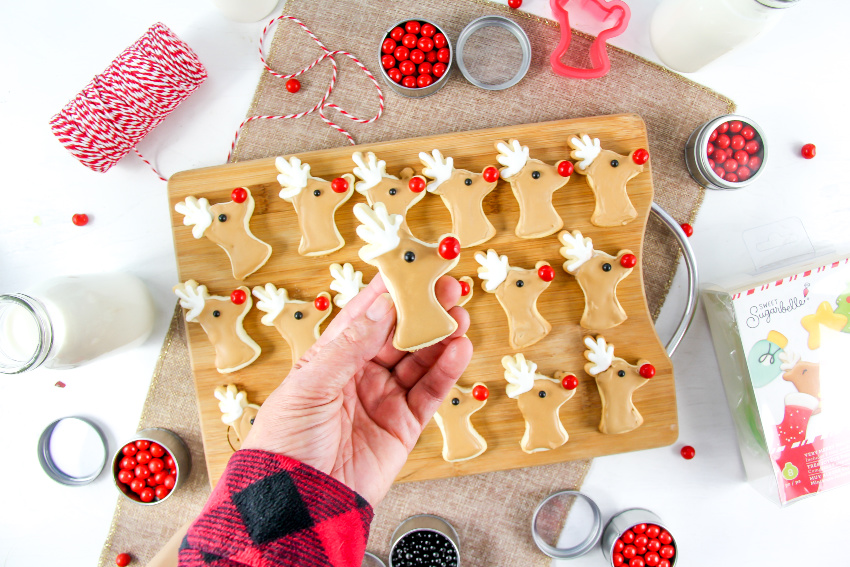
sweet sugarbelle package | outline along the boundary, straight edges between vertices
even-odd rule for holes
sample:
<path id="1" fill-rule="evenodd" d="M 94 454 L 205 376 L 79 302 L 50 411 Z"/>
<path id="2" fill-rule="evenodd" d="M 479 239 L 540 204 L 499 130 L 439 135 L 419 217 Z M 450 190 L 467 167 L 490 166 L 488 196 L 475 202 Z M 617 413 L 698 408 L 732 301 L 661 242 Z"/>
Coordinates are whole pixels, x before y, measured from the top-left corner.
<path id="1" fill-rule="evenodd" d="M 735 423 L 742 457 L 750 483 L 767 497 L 783 506 L 799 498 L 850 483 L 850 260 L 846 255 L 812 266 L 800 267 L 771 278 L 733 289 L 712 287 L 704 289 L 702 294 L 728 401 Z"/>

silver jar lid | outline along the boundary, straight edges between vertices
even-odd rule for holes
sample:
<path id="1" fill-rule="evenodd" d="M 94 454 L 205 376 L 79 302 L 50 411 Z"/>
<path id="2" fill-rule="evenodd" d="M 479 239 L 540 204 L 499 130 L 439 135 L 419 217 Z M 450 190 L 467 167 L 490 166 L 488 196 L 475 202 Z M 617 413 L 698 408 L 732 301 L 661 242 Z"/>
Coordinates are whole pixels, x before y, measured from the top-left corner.
<path id="1" fill-rule="evenodd" d="M 530 66 L 531 58 L 531 45 L 528 37 L 522 28 L 513 20 L 500 16 L 491 15 L 481 17 L 468 24 L 459 35 L 457 42 L 457 66 L 468 81 L 477 87 L 488 90 L 503 90 L 515 85 L 525 76 Z M 505 81 L 497 83 L 490 83 L 475 76 L 467 66 L 463 56 L 467 43 L 475 33 L 487 27 L 495 27 L 504 29 L 510 32 L 518 42 L 521 50 L 522 56 L 517 70 L 513 76 Z"/>
<path id="2" fill-rule="evenodd" d="M 578 491 L 564 490 L 550 495 L 537 506 L 532 519 L 532 534 L 534 542 L 541 551 L 548 556 L 557 559 L 571 559 L 582 556 L 592 549 L 599 542 L 602 532 L 602 520 L 601 513 L 596 503 L 590 498 Z"/>
<path id="3" fill-rule="evenodd" d="M 83 417 L 71 416 L 53 421 L 42 433 L 38 442 L 38 459 L 42 469 L 52 479 L 61 484 L 72 486 L 81 486 L 91 483 L 102 473 L 107 461 L 107 442 L 101 429 L 93 422 Z"/>

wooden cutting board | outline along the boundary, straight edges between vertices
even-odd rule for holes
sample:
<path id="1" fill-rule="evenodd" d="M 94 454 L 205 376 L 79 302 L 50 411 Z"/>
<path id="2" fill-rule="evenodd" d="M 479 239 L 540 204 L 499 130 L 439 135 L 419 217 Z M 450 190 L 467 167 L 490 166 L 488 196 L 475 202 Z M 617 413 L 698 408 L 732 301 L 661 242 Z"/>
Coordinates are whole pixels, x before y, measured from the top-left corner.
<path id="1" fill-rule="evenodd" d="M 621 326 L 600 333 L 615 346 L 615 354 L 631 363 L 645 357 L 656 367 L 657 375 L 633 396 L 645 423 L 635 431 L 620 435 L 604 435 L 597 430 L 602 404 L 593 378 L 584 372 L 584 337 L 591 334 L 579 325 L 585 302 L 575 278 L 563 271 L 557 236 L 522 241 L 513 234 L 520 210 L 508 184 L 502 180 L 484 202 L 485 210 L 498 232 L 492 240 L 462 252 L 460 261 L 450 275 L 475 277 L 474 296 L 466 306 L 472 320 L 468 335 L 474 346 L 474 356 L 459 384 L 487 383 L 491 393 L 485 408 L 473 416 L 473 424 L 487 441 L 489 450 L 477 458 L 459 463 L 448 463 L 441 458 L 442 437 L 434 421 L 427 426 L 397 481 L 433 479 L 551 463 L 669 445 L 679 437 L 673 367 L 654 330 L 645 299 L 641 263 L 642 243 L 653 196 L 651 158 L 644 171 L 628 183 L 628 192 L 639 217 L 622 228 L 598 228 L 589 222 L 595 201 L 584 176 L 574 173 L 568 184 L 554 194 L 554 203 L 570 231 L 577 229 L 593 239 L 594 248 L 613 254 L 626 247 L 638 255 L 638 265 L 618 287 L 618 297 L 629 318 Z M 357 193 L 337 211 L 336 220 L 347 246 L 323 258 L 303 257 L 297 253 L 300 235 L 293 206 L 280 198 L 274 157 L 178 173 L 169 180 L 169 200 L 180 281 L 194 279 L 208 287 L 211 294 L 226 296 L 239 285 L 251 287 L 271 282 L 288 290 L 291 298 L 311 300 L 321 291 L 330 291 L 329 264 L 351 262 L 369 281 L 377 271 L 357 257 L 362 242 L 356 235 L 352 206 L 366 199 Z M 548 260 L 557 276 L 538 302 L 540 312 L 554 327 L 544 340 L 522 351 L 546 376 L 560 370 L 574 372 L 580 381 L 576 395 L 561 408 L 561 419 L 571 439 L 558 449 L 528 455 L 519 448 L 525 425 L 515 401 L 506 396 L 501 357 L 515 352 L 508 345 L 507 319 L 495 296 L 482 290 L 473 253 L 490 248 L 508 256 L 511 266 L 530 268 L 539 260 Z M 312 167 L 312 175 L 328 179 L 353 171 L 352 151 L 372 151 L 387 163 L 387 172 L 395 175 L 406 166 L 421 172 L 418 153 L 436 148 L 453 158 L 456 167 L 479 172 L 489 165 L 497 166 L 495 141 L 515 138 L 530 148 L 530 156 L 550 163 L 569 158 L 568 137 L 584 132 L 601 139 L 602 147 L 626 155 L 635 148 L 649 148 L 645 126 L 637 115 L 614 115 L 498 128 L 303 153 L 298 156 Z M 219 374 L 214 366 L 214 350 L 198 323 L 186 323 L 208 469 L 214 485 L 233 451 L 213 393 L 216 386 L 232 383 L 247 391 L 252 402 L 261 403 L 285 377 L 291 365 L 290 349 L 274 328 L 261 325 L 256 303 L 243 322 L 246 330 L 263 349 L 255 363 L 233 374 Z M 257 203 L 250 227 L 256 236 L 274 247 L 269 263 L 242 282 L 233 279 L 226 252 L 205 238 L 196 240 L 173 206 L 188 196 L 206 197 L 212 204 L 229 201 L 231 190 L 246 185 Z M 439 197 L 429 194 L 409 211 L 408 220 L 414 235 L 429 243 L 451 229 L 450 215 Z"/>

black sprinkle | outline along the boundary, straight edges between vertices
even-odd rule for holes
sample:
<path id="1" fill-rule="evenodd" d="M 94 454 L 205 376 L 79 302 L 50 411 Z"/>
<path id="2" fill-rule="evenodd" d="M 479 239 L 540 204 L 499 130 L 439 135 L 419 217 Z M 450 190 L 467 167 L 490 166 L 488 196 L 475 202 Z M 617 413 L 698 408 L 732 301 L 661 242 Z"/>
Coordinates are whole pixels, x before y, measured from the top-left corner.
<path id="1" fill-rule="evenodd" d="M 612 267 L 610 263 L 604 263 L 602 266 L 602 270 L 606 272 L 607 272 L 611 271 Z"/>
<path id="2" fill-rule="evenodd" d="M 523 287 L 524 285 L 524 281 L 522 280 L 517 280 L 516 282 L 516 286 L 519 287 Z"/>
<path id="3" fill-rule="evenodd" d="M 611 166 L 617 168 L 619 164 L 618 160 L 615 159 L 610 162 Z"/>
<path id="4" fill-rule="evenodd" d="M 531 175 L 533 179 L 539 179 L 541 174 L 540 173 L 539 171 L 533 171 Z"/>
<path id="5" fill-rule="evenodd" d="M 219 222 L 225 222 L 227 219 L 227 215 L 225 214 L 220 214 L 218 217 Z"/>
<path id="6" fill-rule="evenodd" d="M 460 404 L 460 402 L 459 398 L 453 398 L 451 402 L 452 404 L 456 406 Z"/>
<path id="7" fill-rule="evenodd" d="M 409 263 L 411 263 L 415 260 L 415 256 L 414 252 L 410 251 L 406 251 L 404 255 L 404 260 Z"/>
<path id="8" fill-rule="evenodd" d="M 539 395 L 540 398 L 545 398 L 547 395 L 548 394 L 544 391 L 539 391 L 538 395 Z"/>
<path id="9" fill-rule="evenodd" d="M 321 190 L 317 189 L 313 191 L 313 194 L 314 196 L 319 197 L 321 194 Z"/>
<path id="10" fill-rule="evenodd" d="M 303 318 L 303 313 L 300 311 L 296 311 L 294 314 L 294 318 L 297 320 L 299 320 Z"/>
<path id="11" fill-rule="evenodd" d="M 389 191 L 389 195 L 393 196 L 397 194 L 397 189 L 393 188 L 392 187 Z"/>
<path id="12" fill-rule="evenodd" d="M 619 377 L 625 377 L 626 373 L 624 370 L 621 370 L 617 373 Z"/>
<path id="13" fill-rule="evenodd" d="M 215 317 L 219 317 L 221 314 L 219 310 L 214 310 L 213 312 L 213 316 Z"/>
<path id="14" fill-rule="evenodd" d="M 466 178 L 464 182 L 466 186 L 471 186 L 473 182 L 471 178 Z"/>

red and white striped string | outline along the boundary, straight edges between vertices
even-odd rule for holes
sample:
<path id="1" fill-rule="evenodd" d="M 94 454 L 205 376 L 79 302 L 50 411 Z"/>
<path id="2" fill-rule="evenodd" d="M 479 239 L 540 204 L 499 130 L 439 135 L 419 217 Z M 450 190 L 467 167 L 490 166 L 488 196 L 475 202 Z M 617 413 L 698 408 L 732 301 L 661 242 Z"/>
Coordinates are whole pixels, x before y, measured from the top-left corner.
<path id="1" fill-rule="evenodd" d="M 136 42 L 119 55 L 102 74 L 98 75 L 50 121 L 51 129 L 65 147 L 84 165 L 97 172 L 105 172 L 132 150 L 162 179 L 166 180 L 136 148 L 137 144 L 185 99 L 200 86 L 207 77 L 207 72 L 191 48 L 162 23 L 156 23 Z"/>
<path id="2" fill-rule="evenodd" d="M 349 132 L 328 118 L 326 114 L 326 109 L 334 109 L 342 115 L 357 123 L 366 124 L 374 122 L 380 118 L 384 109 L 384 98 L 380 85 L 374 76 L 357 57 L 346 51 L 328 49 L 319 39 L 303 22 L 292 16 L 282 15 L 270 21 L 264 28 L 261 34 L 259 49 L 260 59 L 266 71 L 276 77 L 284 80 L 297 77 L 305 73 L 326 59 L 330 60 L 332 67 L 332 74 L 330 83 L 321 100 L 308 110 L 299 113 L 283 115 L 261 115 L 249 117 L 239 125 L 228 155 L 228 162 L 235 149 L 240 134 L 245 126 L 252 121 L 261 120 L 274 120 L 297 119 L 317 111 L 319 116 L 324 122 L 344 135 L 351 144 L 356 144 L 355 140 Z M 287 20 L 297 23 L 317 44 L 322 51 L 321 55 L 314 61 L 299 71 L 289 74 L 278 73 L 268 65 L 264 52 L 264 42 L 270 29 L 281 20 Z M 353 61 L 373 83 L 377 91 L 379 107 L 375 116 L 368 119 L 359 118 L 332 102 L 328 102 L 337 81 L 338 66 L 335 56 L 342 55 L 347 57 Z"/>

